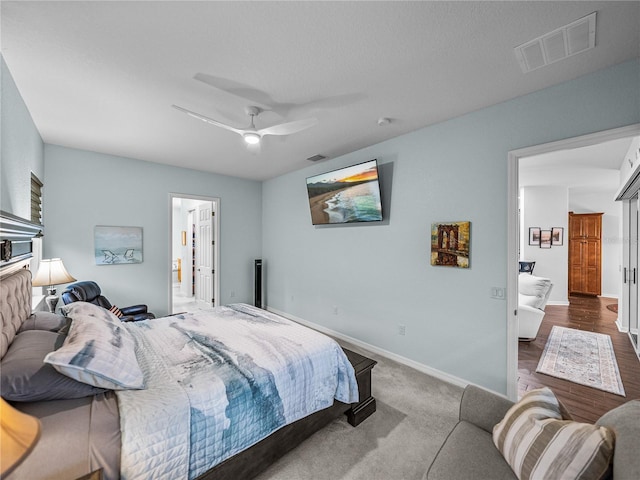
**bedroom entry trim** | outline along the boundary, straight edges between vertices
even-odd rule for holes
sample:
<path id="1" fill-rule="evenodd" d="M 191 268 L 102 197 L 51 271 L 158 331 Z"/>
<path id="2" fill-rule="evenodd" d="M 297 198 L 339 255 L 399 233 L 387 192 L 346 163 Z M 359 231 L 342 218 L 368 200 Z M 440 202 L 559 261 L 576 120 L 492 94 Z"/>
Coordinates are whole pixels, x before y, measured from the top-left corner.
<path id="1" fill-rule="evenodd" d="M 517 314 L 518 298 L 517 294 L 518 274 L 519 221 L 518 216 L 519 200 L 519 162 L 521 158 L 562 150 L 566 150 L 595 145 L 609 141 L 636 136 L 640 134 L 640 124 L 633 124 L 627 126 L 593 133 L 552 142 L 509 151 L 507 161 L 508 180 L 507 201 L 508 210 L 507 227 L 507 368 L 507 395 L 510 400 L 518 400 L 517 380 L 518 360 L 518 323 Z"/>
<path id="2" fill-rule="evenodd" d="M 174 199 L 186 199 L 212 203 L 215 214 L 212 217 L 213 239 L 213 302 L 213 306 L 220 305 L 220 271 L 219 267 L 220 261 L 220 225 L 221 205 L 220 198 L 189 194 L 169 193 L 169 229 L 168 236 L 169 240 L 168 245 L 167 263 L 168 267 L 168 297 L 169 301 L 168 308 L 168 313 L 173 313 L 173 274 L 171 266 L 174 259 L 172 248 L 173 225 L 174 219 L 173 205 Z"/>

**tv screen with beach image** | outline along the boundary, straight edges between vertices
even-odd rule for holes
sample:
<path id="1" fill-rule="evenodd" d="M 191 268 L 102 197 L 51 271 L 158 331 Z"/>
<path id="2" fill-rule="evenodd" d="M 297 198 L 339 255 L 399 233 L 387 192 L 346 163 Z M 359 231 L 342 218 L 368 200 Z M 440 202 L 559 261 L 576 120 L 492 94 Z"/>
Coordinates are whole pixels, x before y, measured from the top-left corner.
<path id="1" fill-rule="evenodd" d="M 313 225 L 382 221 L 382 213 L 378 175 L 377 162 L 375 159 L 363 163 L 307 178 L 307 187 Z"/>

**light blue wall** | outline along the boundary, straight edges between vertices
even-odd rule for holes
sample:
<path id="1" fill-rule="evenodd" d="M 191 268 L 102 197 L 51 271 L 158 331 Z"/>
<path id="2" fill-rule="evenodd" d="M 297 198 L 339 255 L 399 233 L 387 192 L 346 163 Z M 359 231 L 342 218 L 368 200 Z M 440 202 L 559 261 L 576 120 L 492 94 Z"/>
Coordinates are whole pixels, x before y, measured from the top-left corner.
<path id="1" fill-rule="evenodd" d="M 44 176 L 44 146 L 40 135 L 23 100 L 3 58 L 0 56 L 1 112 L 0 121 L 0 209 L 26 219 L 30 219 L 31 213 L 30 201 L 31 177 L 31 171 L 42 181 Z"/>
<path id="2" fill-rule="evenodd" d="M 237 292 L 234 301 L 252 301 L 252 259 L 263 256 L 266 266 L 266 298 L 269 306 L 340 332 L 428 366 L 504 393 L 506 389 L 506 303 L 488 298 L 491 286 L 506 286 L 507 154 L 509 150 L 640 122 L 640 63 L 630 62 L 409 134 L 260 184 L 256 182 L 49 145 L 45 148 L 5 64 L 2 60 L 1 208 L 18 216 L 29 217 L 29 182 L 31 170 L 44 180 L 45 257 L 61 256 L 75 278 L 97 280 L 114 303 L 125 305 L 144 300 L 159 315 L 167 312 L 170 275 L 169 192 L 221 198 L 221 303 L 229 303 L 231 290 Z M 323 227 L 311 226 L 305 186 L 305 177 L 373 158 L 380 161 L 387 220 L 380 225 Z M 144 234 L 144 264 L 96 267 L 93 257 L 93 227 L 97 225 L 143 226 Z M 429 228 L 433 221 L 466 220 L 472 221 L 471 268 L 466 270 L 429 266 Z M 397 335 L 397 324 L 406 325 L 406 336 Z"/>
<path id="3" fill-rule="evenodd" d="M 79 280 L 95 280 L 113 303 L 122 306 L 145 302 L 156 315 L 168 313 L 169 284 L 171 277 L 170 227 L 169 223 L 170 193 L 198 195 L 220 198 L 220 270 L 221 304 L 236 302 L 253 302 L 253 260 L 261 256 L 261 183 L 230 177 L 52 145 L 45 145 L 45 170 L 46 190 L 43 209 L 47 219 L 44 257 L 61 257 L 70 273 Z M 96 266 L 93 251 L 95 225 L 138 226 L 143 228 L 144 259 L 142 264 Z M 236 293 L 234 298 L 229 297 L 232 290 Z"/>
<path id="4" fill-rule="evenodd" d="M 263 254 L 267 276 L 267 306 L 342 333 L 440 371 L 506 393 L 507 378 L 506 337 L 507 325 L 506 302 L 489 298 L 491 286 L 506 287 L 507 235 L 507 154 L 511 150 L 640 122 L 640 63 L 633 61 L 399 137 L 265 182 L 263 186 Z M 378 225 L 315 227 L 311 224 L 305 184 L 305 177 L 375 158 L 382 164 L 383 194 L 390 206 L 386 214 L 388 222 Z M 467 270 L 429 265 L 431 222 L 471 220 L 471 268 Z M 398 324 L 406 325 L 406 336 L 398 336 Z"/>

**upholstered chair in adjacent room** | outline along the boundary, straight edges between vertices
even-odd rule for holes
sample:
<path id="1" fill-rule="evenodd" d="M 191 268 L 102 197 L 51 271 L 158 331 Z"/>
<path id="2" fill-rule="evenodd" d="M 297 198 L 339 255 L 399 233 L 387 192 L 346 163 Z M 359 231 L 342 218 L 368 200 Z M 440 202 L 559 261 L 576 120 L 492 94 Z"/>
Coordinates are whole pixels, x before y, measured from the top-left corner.
<path id="1" fill-rule="evenodd" d="M 545 313 L 545 308 L 553 285 L 550 279 L 541 277 L 534 276 L 528 273 L 520 273 L 518 283 L 519 294 L 518 309 L 518 335 L 520 340 L 532 341 L 536 338 Z"/>

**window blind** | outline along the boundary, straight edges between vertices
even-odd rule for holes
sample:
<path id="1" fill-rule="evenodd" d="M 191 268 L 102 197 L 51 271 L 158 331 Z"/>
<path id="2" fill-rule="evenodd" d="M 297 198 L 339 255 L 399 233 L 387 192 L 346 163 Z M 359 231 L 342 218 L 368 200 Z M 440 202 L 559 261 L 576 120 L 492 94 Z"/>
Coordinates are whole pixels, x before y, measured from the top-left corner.
<path id="1" fill-rule="evenodd" d="M 31 172 L 31 222 L 42 225 L 42 189 L 43 185 L 41 181 Z"/>

